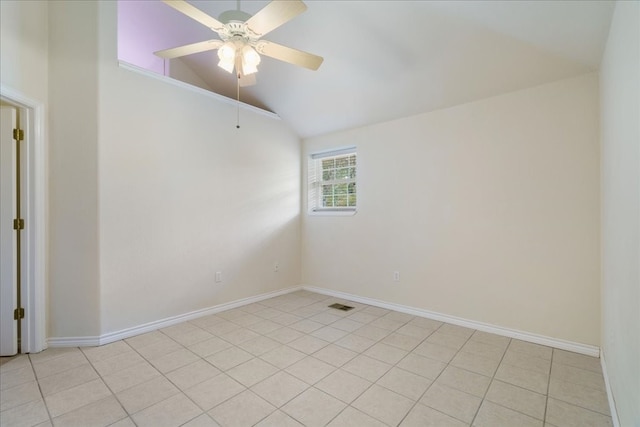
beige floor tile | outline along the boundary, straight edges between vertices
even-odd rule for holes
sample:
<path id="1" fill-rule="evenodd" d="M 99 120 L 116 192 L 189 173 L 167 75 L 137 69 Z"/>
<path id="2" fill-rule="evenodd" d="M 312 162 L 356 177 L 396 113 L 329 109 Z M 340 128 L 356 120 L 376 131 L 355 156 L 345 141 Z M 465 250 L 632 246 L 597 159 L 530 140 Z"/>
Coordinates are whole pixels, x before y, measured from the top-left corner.
<path id="1" fill-rule="evenodd" d="M 471 423 L 482 401 L 482 399 L 462 391 L 435 383 L 427 391 L 421 399 L 419 403 L 430 407 L 467 423 Z"/>
<path id="2" fill-rule="evenodd" d="M 4 390 L 11 387 L 36 380 L 36 378 L 30 363 L 28 362 L 28 358 L 25 357 L 21 359 L 26 361 L 26 366 L 14 369 L 9 369 L 5 370 L 0 373 L 0 390 Z"/>
<path id="3" fill-rule="evenodd" d="M 311 356 L 305 358 L 286 368 L 286 372 L 287 372 L 310 385 L 314 384 L 331 373 L 336 369 L 335 367 L 315 358 Z"/>
<path id="4" fill-rule="evenodd" d="M 301 360 L 307 356 L 306 354 L 285 345 L 282 345 L 260 356 L 261 359 L 281 369 L 287 368 L 289 366 Z"/>
<path id="5" fill-rule="evenodd" d="M 233 308 L 235 309 L 230 309 L 217 313 L 217 316 L 224 319 L 228 320 L 232 320 L 243 316 L 248 314 L 239 308 Z"/>
<path id="6" fill-rule="evenodd" d="M 263 336 L 258 337 L 239 344 L 238 347 L 239 347 L 252 354 L 255 356 L 259 356 L 282 345 L 279 342 L 270 338 Z"/>
<path id="7" fill-rule="evenodd" d="M 484 357 L 490 359 L 495 360 L 499 362 L 502 358 L 506 350 L 506 347 L 493 345 L 482 342 L 475 340 L 471 339 L 465 343 L 465 344 L 461 349 L 461 351 Z"/>
<path id="8" fill-rule="evenodd" d="M 322 348 L 330 344 L 329 342 L 320 339 L 309 335 L 305 335 L 287 344 L 291 347 L 306 354 L 311 354 L 316 352 Z"/>
<path id="9" fill-rule="evenodd" d="M 406 356 L 408 352 L 393 346 L 379 342 L 375 344 L 364 352 L 364 354 L 372 358 L 394 365 Z"/>
<path id="10" fill-rule="evenodd" d="M 430 335 L 426 338 L 426 342 L 437 344 L 448 347 L 458 350 L 465 344 L 468 338 L 463 336 L 445 333 L 440 331 L 441 327 L 439 330 Z"/>
<path id="11" fill-rule="evenodd" d="M 312 332 L 311 335 L 315 337 L 323 340 L 329 342 L 334 342 L 346 336 L 349 332 L 338 329 L 331 326 L 326 326 Z"/>
<path id="12" fill-rule="evenodd" d="M 212 419 L 207 413 L 201 415 L 182 425 L 182 427 L 220 427 L 220 425 Z"/>
<path id="13" fill-rule="evenodd" d="M 473 329 L 447 323 L 444 323 L 437 331 L 446 334 L 455 335 L 466 338 L 470 338 L 476 331 Z"/>
<path id="14" fill-rule="evenodd" d="M 475 373 L 461 369 L 452 366 L 448 366 L 437 379 L 436 383 L 454 388 L 482 398 L 485 394 L 491 382 L 491 378 Z"/>
<path id="15" fill-rule="evenodd" d="M 274 412 L 266 418 L 259 422 L 255 427 L 302 427 L 304 426 L 283 412 L 278 410 Z"/>
<path id="16" fill-rule="evenodd" d="M 403 427 L 467 427 L 468 424 L 419 403 L 417 403 L 404 419 L 400 425 Z"/>
<path id="17" fill-rule="evenodd" d="M 314 388 L 310 388 L 282 407 L 281 410 L 305 426 L 310 427 L 317 427 L 324 426 L 346 407 L 346 404 L 331 396 L 321 391 Z"/>
<path id="18" fill-rule="evenodd" d="M 222 371 L 226 371 L 247 361 L 252 359 L 254 356 L 247 352 L 235 346 L 213 354 L 204 359 Z"/>
<path id="19" fill-rule="evenodd" d="M 182 322 L 171 326 L 160 329 L 161 332 L 167 335 L 173 339 L 177 336 L 183 335 L 200 329 L 202 329 L 190 322 Z"/>
<path id="20" fill-rule="evenodd" d="M 263 305 L 258 302 L 259 303 L 253 303 L 249 304 L 239 307 L 243 312 L 254 314 L 267 308 L 267 306 Z"/>
<path id="21" fill-rule="evenodd" d="M 283 326 L 274 322 L 265 319 L 261 319 L 261 321 L 252 325 L 248 326 L 247 328 L 259 334 L 264 335 L 279 329 L 283 327 Z"/>
<path id="22" fill-rule="evenodd" d="M 284 326 L 288 326 L 302 320 L 302 318 L 301 317 L 286 313 L 284 313 L 270 319 L 271 320 L 276 323 L 280 324 Z"/>
<path id="23" fill-rule="evenodd" d="M 40 399 L 0 412 L 0 426 L 23 427 L 30 427 L 48 421 L 49 417 L 44 401 Z"/>
<path id="24" fill-rule="evenodd" d="M 509 345 L 511 338 L 481 331 L 476 330 L 472 336 L 471 335 L 470 341 L 480 342 L 494 346 L 499 347 L 506 350 Z"/>
<path id="25" fill-rule="evenodd" d="M 127 417 L 110 425 L 109 427 L 136 427 L 135 423 L 133 421 L 130 417 Z"/>
<path id="26" fill-rule="evenodd" d="M 273 331 L 265 335 L 281 343 L 282 344 L 286 344 L 299 338 L 303 336 L 304 334 L 300 332 L 290 328 L 286 327 L 281 328 Z"/>
<path id="27" fill-rule="evenodd" d="M 613 425 L 611 417 L 558 400 L 549 397 L 547 405 L 546 420 L 551 425 L 562 427 L 609 427 Z"/>
<path id="28" fill-rule="evenodd" d="M 183 391 L 220 374 L 220 370 L 216 368 L 209 363 L 201 359 L 175 370 L 166 375 L 171 382 Z"/>
<path id="29" fill-rule="evenodd" d="M 150 363 L 163 374 L 167 374 L 167 373 L 192 363 L 200 359 L 201 358 L 184 347 L 178 350 L 157 358 L 151 359 Z"/>
<path id="30" fill-rule="evenodd" d="M 356 335 L 350 334 L 339 340 L 334 343 L 337 345 L 346 348 L 355 352 L 360 353 L 364 351 L 376 343 L 374 340 Z"/>
<path id="31" fill-rule="evenodd" d="M 224 321 L 225 320 L 221 318 L 213 314 L 214 315 L 209 315 L 197 318 L 190 321 L 188 322 L 199 327 L 202 328 Z"/>
<path id="32" fill-rule="evenodd" d="M 228 370 L 226 373 L 244 386 L 250 387 L 272 375 L 279 370 L 272 365 L 258 358 L 254 358 L 242 364 Z"/>
<path id="33" fill-rule="evenodd" d="M 364 355 L 359 355 L 343 366 L 342 369 L 356 375 L 369 381 L 374 382 L 381 378 L 385 373 L 391 369 L 392 365 L 377 360 Z"/>
<path id="34" fill-rule="evenodd" d="M 222 426 L 244 426 L 249 427 L 264 419 L 277 409 L 248 389 L 216 407 L 207 413 Z"/>
<path id="35" fill-rule="evenodd" d="M 0 375 L 8 372 L 14 370 L 27 368 L 31 368 L 31 361 L 28 354 L 19 354 L 18 355 L 7 357 L 0 357 Z"/>
<path id="36" fill-rule="evenodd" d="M 60 373 L 90 363 L 81 351 L 76 352 L 64 353 L 55 353 L 58 357 L 43 359 L 33 363 L 33 367 L 37 378 L 40 379 Z"/>
<path id="37" fill-rule="evenodd" d="M 372 322 L 354 331 L 352 334 L 367 338 L 376 342 L 381 340 L 392 333 L 392 331 L 385 329 L 373 326 Z"/>
<path id="38" fill-rule="evenodd" d="M 128 368 L 103 377 L 103 380 L 114 394 L 126 389 L 145 382 L 160 376 L 161 374 L 149 363 L 145 361 L 132 366 Z"/>
<path id="39" fill-rule="evenodd" d="M 160 342 L 161 341 L 166 340 L 167 337 L 159 331 L 150 332 L 125 339 L 124 341 L 133 348 L 137 350 L 143 347 Z"/>
<path id="40" fill-rule="evenodd" d="M 362 310 L 365 313 L 367 313 L 378 317 L 383 316 L 389 313 L 391 311 L 386 309 L 378 307 L 370 306 L 368 306 Z"/>
<path id="41" fill-rule="evenodd" d="M 40 400 L 42 397 L 37 383 L 35 380 L 30 382 L 17 385 L 13 387 L 3 390 L 0 394 L 0 411 L 2 411 L 34 401 Z"/>
<path id="42" fill-rule="evenodd" d="M 356 329 L 377 319 L 378 317 L 371 314 L 365 313 L 361 311 L 349 315 L 345 320 L 350 320 L 348 321 L 354 322 L 354 321 L 360 325 L 352 329 L 344 329 L 351 332 Z M 333 325 L 336 327 L 338 326 Z M 347 324 L 349 323 L 344 323 Z"/>
<path id="43" fill-rule="evenodd" d="M 602 370 L 600 363 L 600 359 L 598 358 L 561 350 L 555 349 L 553 351 L 553 363 L 568 365 L 601 374 Z"/>
<path id="44" fill-rule="evenodd" d="M 343 318 L 341 316 L 337 316 L 331 313 L 325 312 L 314 315 L 308 319 L 325 325 L 329 325 Z"/>
<path id="45" fill-rule="evenodd" d="M 563 381 L 558 380 L 552 377 L 549 386 L 549 396 L 568 403 L 595 411 L 608 416 L 610 415 L 609 405 L 606 393 L 587 387 Z"/>
<path id="46" fill-rule="evenodd" d="M 236 345 L 249 340 L 259 337 L 260 335 L 250 330 L 245 328 L 241 328 L 228 333 L 221 336 L 224 340 Z"/>
<path id="47" fill-rule="evenodd" d="M 522 387 L 541 394 L 546 394 L 549 380 L 549 376 L 541 373 L 520 368 L 503 363 L 498 368 L 495 375 L 496 379 L 518 386 Z"/>
<path id="48" fill-rule="evenodd" d="M 414 402 L 396 393 L 374 384 L 350 405 L 368 415 L 389 425 L 398 425 L 413 406 Z"/>
<path id="49" fill-rule="evenodd" d="M 55 418 L 53 421 L 55 426 L 76 427 L 85 427 L 90 426 L 94 427 L 105 426 L 109 426 L 118 421 L 126 418 L 127 414 L 116 399 L 111 395 L 101 400 L 82 407 Z"/>
<path id="50" fill-rule="evenodd" d="M 254 313 L 252 313 L 264 319 L 272 319 L 281 315 L 284 314 L 282 311 L 268 307 L 265 307 L 264 309 Z"/>
<path id="51" fill-rule="evenodd" d="M 39 384 L 43 395 L 47 396 L 73 387 L 99 378 L 92 366 L 88 364 L 82 364 L 84 365 L 53 375 L 40 379 Z"/>
<path id="52" fill-rule="evenodd" d="M 346 403 L 351 403 L 373 384 L 372 383 L 362 378 L 342 370 L 337 370 L 326 377 L 316 384 L 315 387 Z"/>
<path id="53" fill-rule="evenodd" d="M 172 337 L 175 341 L 184 346 L 190 346 L 206 340 L 210 339 L 214 337 L 214 335 L 200 328 L 196 328 L 198 329 L 183 334 L 179 334 Z"/>
<path id="54" fill-rule="evenodd" d="M 183 346 L 179 344 L 174 340 L 167 336 L 162 333 L 162 337 L 157 339 L 156 341 L 150 344 L 136 349 L 137 352 L 143 357 L 148 360 L 151 360 L 165 355 L 183 348 Z"/>
<path id="55" fill-rule="evenodd" d="M 393 319 L 386 316 L 382 316 L 368 324 L 372 326 L 390 331 L 395 331 L 399 328 L 403 326 L 406 322 Z"/>
<path id="56" fill-rule="evenodd" d="M 33 365 L 37 365 L 61 356 L 72 357 L 83 354 L 80 349 L 76 347 L 60 347 L 56 348 L 49 348 L 39 353 L 32 353 L 28 355 Z"/>
<path id="57" fill-rule="evenodd" d="M 444 323 L 439 321 L 422 317 L 416 317 L 408 323 L 412 325 L 418 326 L 424 329 L 429 329 L 434 331 L 440 328 Z"/>
<path id="58" fill-rule="evenodd" d="M 538 372 L 542 374 L 549 375 L 551 366 L 551 360 L 533 356 L 520 352 L 509 349 L 505 354 L 502 363 L 512 365 L 520 368 Z"/>
<path id="59" fill-rule="evenodd" d="M 423 357 L 413 353 L 410 353 L 397 364 L 398 367 L 422 376 L 431 379 L 437 378 L 446 366 L 446 364 L 430 358 Z"/>
<path id="60" fill-rule="evenodd" d="M 508 426 L 529 427 L 543 427 L 543 422 L 529 416 L 495 404 L 485 400 L 482 404 L 474 421 L 472 426 L 485 427 Z"/>
<path id="61" fill-rule="evenodd" d="M 425 339 L 434 333 L 433 329 L 424 328 L 419 326 L 415 324 L 410 323 L 403 326 L 396 330 L 395 332 L 402 335 L 412 337 L 421 341 Z"/>
<path id="62" fill-rule="evenodd" d="M 392 319 L 399 321 L 402 321 L 403 323 L 407 323 L 417 318 L 413 315 L 406 313 L 399 312 L 395 311 L 390 311 L 392 312 L 387 313 L 384 317 Z"/>
<path id="63" fill-rule="evenodd" d="M 91 381 L 45 397 L 45 401 L 50 413 L 51 417 L 56 417 L 74 410 L 86 405 L 97 401 L 111 395 L 111 393 L 104 383 L 99 379 Z"/>
<path id="64" fill-rule="evenodd" d="M 352 351 L 334 344 L 331 344 L 313 353 L 313 357 L 314 357 L 336 367 L 340 367 L 358 355 L 358 353 Z"/>
<path id="65" fill-rule="evenodd" d="M 375 419 L 352 407 L 347 407 L 327 425 L 330 427 L 352 427 L 356 426 L 361 427 L 387 427 L 384 423 Z"/>
<path id="66" fill-rule="evenodd" d="M 203 412 L 196 405 L 183 394 L 180 393 L 171 397 L 145 409 L 133 415 L 132 418 L 138 427 L 179 427 L 198 416 Z"/>
<path id="67" fill-rule="evenodd" d="M 212 337 L 212 338 L 199 342 L 188 347 L 191 351 L 201 357 L 205 358 L 213 354 L 231 347 L 232 344 L 220 338 L 216 337 Z"/>
<path id="68" fill-rule="evenodd" d="M 132 414 L 144 409 L 178 393 L 180 391 L 164 377 L 162 376 L 134 386 L 116 394 L 116 396 L 129 414 Z"/>
<path id="69" fill-rule="evenodd" d="M 386 337 L 381 341 L 382 343 L 396 347 L 406 351 L 411 351 L 423 341 L 419 338 L 418 338 L 394 332 Z"/>
<path id="70" fill-rule="evenodd" d="M 419 355 L 440 361 L 445 363 L 449 363 L 459 350 L 456 349 L 424 341 L 414 349 L 412 353 Z"/>
<path id="71" fill-rule="evenodd" d="M 201 408 L 206 411 L 211 409 L 223 402 L 247 389 L 226 374 L 220 374 L 214 378 L 204 381 L 185 391 L 185 394 L 197 404 Z"/>
<path id="72" fill-rule="evenodd" d="M 515 339 L 512 339 L 509 345 L 508 349 L 516 352 L 523 353 L 533 357 L 537 357 L 542 358 L 547 360 L 551 360 L 552 354 L 552 348 L 545 346 L 537 344 L 527 342 Z"/>
<path id="73" fill-rule="evenodd" d="M 247 314 L 235 318 L 231 320 L 232 322 L 237 324 L 245 328 L 251 325 L 261 322 L 263 319 L 260 317 L 251 314 Z"/>
<path id="74" fill-rule="evenodd" d="M 500 362 L 500 359 L 493 359 L 466 352 L 461 350 L 456 355 L 451 361 L 450 365 L 487 376 L 492 377 L 496 371 Z"/>
<path id="75" fill-rule="evenodd" d="M 557 363 L 553 363 L 551 371 L 551 378 L 560 380 L 595 389 L 604 393 L 606 392 L 604 378 L 601 372 L 596 372 L 571 366 L 572 365 L 565 365 Z"/>
<path id="76" fill-rule="evenodd" d="M 110 358 L 101 360 L 97 362 L 93 362 L 92 364 L 96 371 L 102 376 L 106 376 L 131 367 L 145 361 L 139 354 L 132 350 L 131 350 L 112 357 Z"/>
<path id="77" fill-rule="evenodd" d="M 485 399 L 500 405 L 517 411 L 541 420 L 544 420 L 546 401 L 546 395 L 539 394 L 526 389 L 515 386 L 496 380 L 494 380 L 488 390 Z"/>
<path id="78" fill-rule="evenodd" d="M 325 326 L 321 323 L 312 321 L 307 319 L 304 319 L 297 322 L 293 323 L 287 326 L 293 329 L 303 333 L 308 334 L 321 328 Z"/>
<path id="79" fill-rule="evenodd" d="M 274 406 L 278 408 L 286 403 L 307 389 L 309 385 L 295 377 L 285 372 L 281 371 L 253 386 L 251 390 Z"/>
<path id="80" fill-rule="evenodd" d="M 429 387 L 433 381 L 424 377 L 423 377 L 396 367 L 394 367 L 377 381 L 377 384 L 406 397 L 416 402 Z"/>
<path id="81" fill-rule="evenodd" d="M 95 362 L 113 357 L 123 353 L 130 352 L 132 349 L 126 342 L 122 341 L 116 341 L 116 342 L 101 346 L 97 347 L 90 347 L 82 348 L 81 350 L 85 355 L 90 362 Z"/>
<path id="82" fill-rule="evenodd" d="M 242 327 L 232 322 L 225 320 L 220 321 L 214 324 L 203 326 L 203 329 L 212 334 L 219 337 L 232 332 L 238 330 L 242 329 Z"/>

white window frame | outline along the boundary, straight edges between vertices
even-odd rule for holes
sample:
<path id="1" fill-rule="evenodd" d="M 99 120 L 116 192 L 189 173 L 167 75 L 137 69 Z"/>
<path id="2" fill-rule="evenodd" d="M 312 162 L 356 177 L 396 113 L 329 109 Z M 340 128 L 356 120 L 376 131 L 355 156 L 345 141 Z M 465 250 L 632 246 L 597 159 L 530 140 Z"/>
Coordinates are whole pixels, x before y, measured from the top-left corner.
<path id="1" fill-rule="evenodd" d="M 322 161 L 332 157 L 335 158 L 355 155 L 357 159 L 357 151 L 355 146 L 326 151 L 310 153 L 308 160 L 308 213 L 311 215 L 353 215 L 357 212 L 358 200 L 358 194 L 356 189 L 356 205 L 343 207 L 323 207 L 323 200 L 322 185 L 335 185 L 343 182 L 348 183 L 357 183 L 357 171 L 358 165 L 356 160 L 355 166 L 356 170 L 356 174 L 355 178 L 345 178 L 342 180 L 323 180 L 323 176 Z"/>

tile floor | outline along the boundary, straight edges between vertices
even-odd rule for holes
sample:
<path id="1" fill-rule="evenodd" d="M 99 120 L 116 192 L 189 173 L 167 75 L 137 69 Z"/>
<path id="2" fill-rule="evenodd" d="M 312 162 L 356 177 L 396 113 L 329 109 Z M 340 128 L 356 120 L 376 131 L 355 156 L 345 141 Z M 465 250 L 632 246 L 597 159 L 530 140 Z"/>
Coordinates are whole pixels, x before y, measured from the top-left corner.
<path id="1" fill-rule="evenodd" d="M 99 347 L 83 348 L 53 348 L 39 353 L 2 359 L 0 383 L 0 426 L 185 426 L 192 427 L 219 426 L 438 426 L 612 426 L 602 373 L 598 359 L 387 310 L 303 291 L 299 291 Z M 335 301 L 356 307 L 347 313 L 326 307 Z"/>

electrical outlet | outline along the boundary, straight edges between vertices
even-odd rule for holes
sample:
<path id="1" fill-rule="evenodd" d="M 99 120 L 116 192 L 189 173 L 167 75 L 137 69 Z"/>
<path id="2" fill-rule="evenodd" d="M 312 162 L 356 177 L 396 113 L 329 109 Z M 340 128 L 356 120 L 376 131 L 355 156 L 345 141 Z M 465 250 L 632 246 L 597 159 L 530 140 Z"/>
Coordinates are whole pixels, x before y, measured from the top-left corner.
<path id="1" fill-rule="evenodd" d="M 400 280 L 400 272 L 398 271 L 394 271 L 393 274 L 393 281 L 395 282 L 399 282 Z"/>
<path id="2" fill-rule="evenodd" d="M 215 282 L 218 283 L 222 282 L 222 272 L 219 271 L 215 273 Z"/>
<path id="3" fill-rule="evenodd" d="M 279 264 L 280 263 L 276 262 L 274 264 L 274 272 L 279 272 Z"/>

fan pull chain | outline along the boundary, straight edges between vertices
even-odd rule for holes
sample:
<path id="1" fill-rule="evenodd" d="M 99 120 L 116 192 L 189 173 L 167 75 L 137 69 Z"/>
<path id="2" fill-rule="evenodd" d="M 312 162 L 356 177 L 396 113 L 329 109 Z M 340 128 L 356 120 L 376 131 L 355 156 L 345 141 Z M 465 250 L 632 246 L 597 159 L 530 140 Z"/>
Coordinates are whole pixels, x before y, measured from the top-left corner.
<path id="1" fill-rule="evenodd" d="M 240 93 L 240 74 L 237 74 L 237 119 L 236 128 L 239 129 L 240 127 L 239 119 L 240 117 L 240 99 L 239 101 Z"/>

